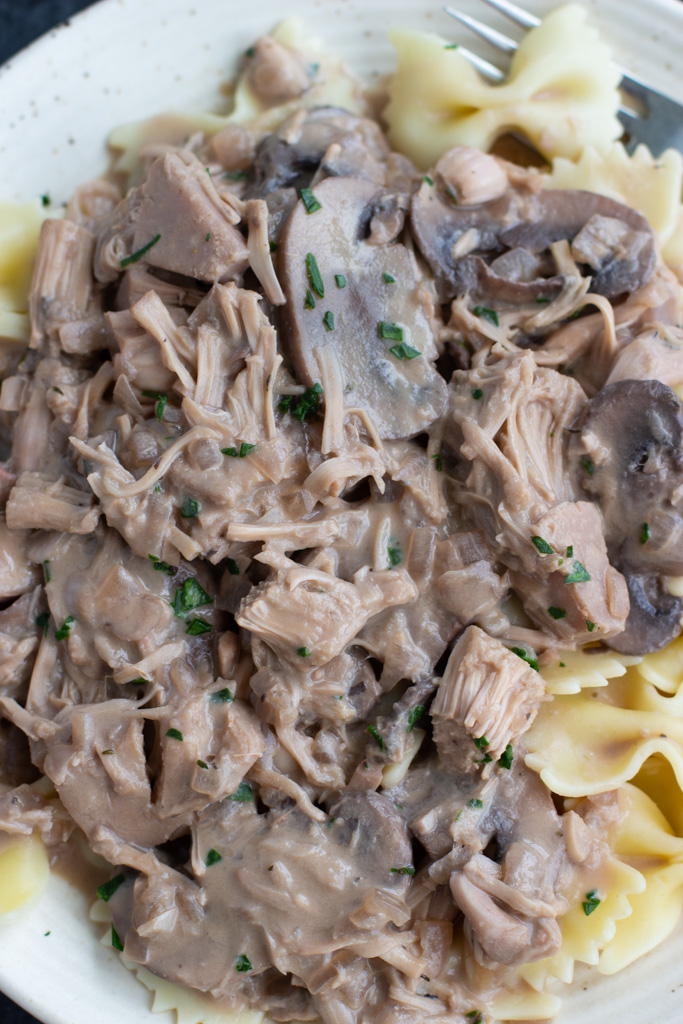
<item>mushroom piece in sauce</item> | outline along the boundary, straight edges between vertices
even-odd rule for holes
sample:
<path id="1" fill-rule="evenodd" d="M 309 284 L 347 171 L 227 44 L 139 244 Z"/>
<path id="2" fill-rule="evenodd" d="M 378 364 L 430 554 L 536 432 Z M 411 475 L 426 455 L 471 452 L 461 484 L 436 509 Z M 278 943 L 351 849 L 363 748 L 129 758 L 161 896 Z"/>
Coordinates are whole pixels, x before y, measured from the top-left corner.
<path id="1" fill-rule="evenodd" d="M 280 268 L 287 304 L 282 311 L 283 339 L 298 379 L 310 386 L 321 379 L 315 349 L 331 344 L 337 354 L 348 404 L 364 409 L 372 418 L 382 439 L 411 437 L 426 429 L 443 411 L 446 401 L 446 383 L 433 366 L 437 353 L 430 324 L 430 307 L 427 292 L 417 283 L 414 259 L 401 243 L 374 244 L 379 234 L 377 216 L 382 206 L 394 220 L 393 204 L 386 204 L 387 191 L 363 177 L 325 178 L 314 189 L 315 210 L 309 213 L 303 202 L 298 202 L 284 228 L 280 244 Z"/>

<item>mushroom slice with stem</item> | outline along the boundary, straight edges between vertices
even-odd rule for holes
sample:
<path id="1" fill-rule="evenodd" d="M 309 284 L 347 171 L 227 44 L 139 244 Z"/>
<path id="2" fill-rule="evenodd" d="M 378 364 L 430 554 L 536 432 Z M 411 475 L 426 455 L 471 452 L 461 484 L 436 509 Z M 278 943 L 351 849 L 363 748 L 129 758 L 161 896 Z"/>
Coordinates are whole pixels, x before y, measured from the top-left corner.
<path id="1" fill-rule="evenodd" d="M 287 302 L 282 312 L 283 340 L 297 376 L 310 387 L 320 378 L 315 349 L 332 343 L 339 356 L 345 393 L 350 395 L 350 403 L 365 410 L 374 422 L 382 439 L 408 438 L 423 431 L 444 412 L 447 386 L 432 364 L 438 354 L 430 324 L 430 303 L 426 291 L 418 284 L 413 256 L 399 243 L 378 244 L 378 217 L 383 209 L 391 209 L 385 189 L 362 177 L 325 178 L 312 192 L 315 204 L 298 202 L 284 228 L 280 245 L 280 270 Z"/>
<path id="2" fill-rule="evenodd" d="M 574 259 L 588 267 L 593 276 L 592 291 L 609 297 L 634 291 L 646 284 L 655 266 L 654 236 L 645 219 L 636 211 L 604 196 L 578 190 L 536 190 L 524 184 L 501 191 L 499 177 L 489 172 L 490 189 L 464 194 L 457 173 L 461 164 L 469 166 L 468 147 L 459 147 L 443 155 L 412 199 L 411 220 L 417 244 L 448 296 L 469 292 L 472 298 L 513 305 L 555 297 L 563 283 L 561 277 L 540 275 L 533 280 L 509 276 L 499 258 L 509 250 L 525 250 L 534 255 L 547 253 L 554 242 L 565 240 L 572 242 Z M 476 239 L 475 247 L 458 245 L 458 240 L 466 234 Z"/>

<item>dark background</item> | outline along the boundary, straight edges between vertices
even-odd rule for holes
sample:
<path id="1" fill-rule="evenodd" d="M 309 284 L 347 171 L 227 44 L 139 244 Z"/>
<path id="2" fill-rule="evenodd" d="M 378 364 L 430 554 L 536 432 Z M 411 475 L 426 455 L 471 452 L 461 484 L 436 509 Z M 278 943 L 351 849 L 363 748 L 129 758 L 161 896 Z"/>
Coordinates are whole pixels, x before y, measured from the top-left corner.
<path id="1" fill-rule="evenodd" d="M 0 0 L 0 24 L 2 28 L 0 35 L 0 65 L 35 39 L 75 13 L 92 4 L 80 0 Z M 0 1024 L 36 1024 L 35 1019 L 0 993 Z"/>

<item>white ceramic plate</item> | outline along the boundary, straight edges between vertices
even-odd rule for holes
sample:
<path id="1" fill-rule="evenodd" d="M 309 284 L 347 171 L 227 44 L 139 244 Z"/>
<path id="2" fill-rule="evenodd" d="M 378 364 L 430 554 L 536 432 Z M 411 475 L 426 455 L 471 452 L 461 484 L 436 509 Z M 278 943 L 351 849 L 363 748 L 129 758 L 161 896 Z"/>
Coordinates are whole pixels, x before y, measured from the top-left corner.
<path id="1" fill-rule="evenodd" d="M 40 40 L 0 69 L 0 199 L 26 200 L 47 192 L 56 203 L 66 200 L 76 184 L 99 174 L 106 166 L 105 138 L 112 127 L 171 109 L 216 109 L 221 106 L 220 84 L 232 75 L 238 54 L 286 15 L 297 14 L 365 77 L 391 70 L 393 57 L 385 30 L 392 24 L 455 34 L 455 24 L 440 11 L 440 0 L 193 0 L 104 0 Z M 174 1024 L 175 1013 L 151 1014 L 149 994 L 121 964 L 117 954 L 98 943 L 98 929 L 88 921 L 88 899 L 55 876 L 38 906 L 0 927 L 0 988 L 46 1024 Z M 587 970 L 577 977 L 557 1024 L 680 1024 L 683 1019 L 683 929 L 679 928 L 668 942 L 623 973 L 609 979 Z M 681 95 L 680 54 L 683 49 L 683 4 L 675 0 L 589 0 L 594 19 L 613 42 L 619 63 L 674 96 Z M 475 0 L 457 0 L 459 9 L 486 16 L 486 9 Z M 528 0 L 526 6 L 538 14 L 558 5 L 552 0 Z M 492 17 L 489 22 L 509 31 L 509 25 Z"/>

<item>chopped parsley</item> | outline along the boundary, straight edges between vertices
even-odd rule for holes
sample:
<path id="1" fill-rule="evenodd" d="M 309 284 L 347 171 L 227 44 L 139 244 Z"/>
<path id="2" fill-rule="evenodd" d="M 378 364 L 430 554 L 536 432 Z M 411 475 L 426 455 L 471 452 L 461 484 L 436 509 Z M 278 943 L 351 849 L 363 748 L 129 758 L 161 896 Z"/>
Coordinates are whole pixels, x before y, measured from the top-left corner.
<path id="1" fill-rule="evenodd" d="M 138 250 L 120 261 L 120 267 L 123 269 L 128 266 L 139 261 L 161 238 L 161 234 L 157 233 L 150 242 L 147 243 Z"/>
<path id="2" fill-rule="evenodd" d="M 326 311 L 323 317 L 323 324 L 325 328 L 328 332 L 333 331 L 335 326 L 334 314 L 330 311 Z"/>
<path id="3" fill-rule="evenodd" d="M 516 647 L 512 647 L 510 650 L 528 664 L 529 664 L 532 669 L 538 671 L 538 660 L 532 655 L 522 648 Z"/>
<path id="4" fill-rule="evenodd" d="M 403 328 L 399 325 L 383 321 L 378 322 L 378 329 L 380 338 L 401 342 L 403 339 Z"/>
<path id="5" fill-rule="evenodd" d="M 593 475 L 595 470 L 595 466 L 591 458 L 588 455 L 581 457 L 580 462 L 585 471 L 590 475 Z"/>
<path id="6" fill-rule="evenodd" d="M 186 634 L 192 636 L 198 636 L 206 633 L 211 632 L 212 628 L 211 624 L 201 617 L 196 617 L 187 625 Z"/>
<path id="7" fill-rule="evenodd" d="M 549 615 L 556 620 L 562 619 L 566 617 L 567 613 L 565 609 L 554 606 L 550 606 L 547 610 Z"/>
<path id="8" fill-rule="evenodd" d="M 455 43 L 452 43 L 444 45 L 444 49 L 447 50 L 457 50 L 459 46 L 459 44 Z"/>
<path id="9" fill-rule="evenodd" d="M 478 798 L 473 798 L 468 801 L 467 806 L 473 808 L 482 809 L 484 805 L 482 800 Z"/>
<path id="10" fill-rule="evenodd" d="M 226 560 L 226 564 L 228 571 L 230 575 L 236 576 L 240 575 L 240 571 L 238 563 L 232 558 L 228 557 Z"/>
<path id="11" fill-rule="evenodd" d="M 474 745 L 480 750 L 484 748 L 489 746 L 489 740 L 484 736 L 477 738 L 473 738 Z"/>
<path id="12" fill-rule="evenodd" d="M 499 325 L 499 318 L 497 312 L 490 308 L 481 306 L 477 306 L 472 309 L 473 314 L 479 318 L 486 320 L 498 328 Z"/>
<path id="13" fill-rule="evenodd" d="M 273 253 L 277 251 L 279 246 L 277 242 L 270 239 L 269 244 L 269 249 L 271 253 Z"/>
<path id="14" fill-rule="evenodd" d="M 640 529 L 639 538 L 641 545 L 645 545 L 650 538 L 650 531 L 648 523 L 643 523 Z"/>
<path id="15" fill-rule="evenodd" d="M 304 305 L 304 309 L 315 309 L 315 300 L 312 294 L 310 289 L 308 289 L 305 296 Z"/>
<path id="16" fill-rule="evenodd" d="M 161 560 L 156 556 L 152 554 L 148 554 L 148 558 L 153 564 L 153 568 L 168 575 L 175 575 L 179 569 Z"/>
<path id="17" fill-rule="evenodd" d="M 226 687 L 225 687 L 211 694 L 210 699 L 211 703 L 229 703 L 233 701 L 233 697 L 231 691 Z"/>
<path id="18" fill-rule="evenodd" d="M 390 353 L 396 358 L 402 360 L 411 360 L 421 355 L 421 352 L 413 347 L 402 341 L 399 345 L 393 346 L 389 349 Z"/>
<path id="19" fill-rule="evenodd" d="M 98 887 L 96 891 L 97 898 L 105 902 L 108 902 L 118 889 L 125 881 L 125 875 L 121 873 Z"/>
<path id="20" fill-rule="evenodd" d="M 167 730 L 165 734 L 166 736 L 182 742 L 183 740 L 183 734 L 177 729 L 172 727 Z"/>
<path id="21" fill-rule="evenodd" d="M 210 233 L 207 233 L 205 240 L 208 242 L 209 241 L 211 236 Z"/>
<path id="22" fill-rule="evenodd" d="M 394 867 L 390 868 L 390 873 L 393 873 L 402 875 L 415 876 L 415 868 L 412 866 L 405 866 L 403 867 Z"/>
<path id="23" fill-rule="evenodd" d="M 367 726 L 366 730 L 373 738 L 381 751 L 385 751 L 385 742 L 383 738 L 375 725 L 373 724 Z"/>
<path id="24" fill-rule="evenodd" d="M 537 304 L 548 304 L 551 302 L 551 298 L 546 296 L 537 296 L 535 300 Z"/>
<path id="25" fill-rule="evenodd" d="M 482 1024 L 482 1017 L 481 1012 L 475 1009 L 466 1013 L 465 1017 L 469 1022 L 469 1024 Z"/>
<path id="26" fill-rule="evenodd" d="M 239 449 L 235 447 L 222 448 L 221 451 L 224 455 L 235 458 L 245 458 L 251 451 L 255 450 L 256 445 L 246 442 L 242 442 Z"/>
<path id="27" fill-rule="evenodd" d="M 235 969 L 241 973 L 252 971 L 253 969 L 251 962 L 246 954 L 240 954 L 236 957 L 235 964 Z"/>
<path id="28" fill-rule="evenodd" d="M 176 589 L 173 601 L 169 603 L 177 617 L 183 618 L 189 612 L 199 607 L 211 604 L 213 599 L 204 590 L 194 577 L 185 580 L 181 588 Z"/>
<path id="29" fill-rule="evenodd" d="M 389 272 L 383 272 L 383 278 L 384 282 L 388 284 L 396 282 L 396 278 Z"/>
<path id="30" fill-rule="evenodd" d="M 482 758 L 475 761 L 476 764 L 486 764 L 491 763 L 492 759 L 491 755 L 485 752 Z"/>
<path id="31" fill-rule="evenodd" d="M 206 858 L 206 866 L 209 867 L 219 862 L 223 859 L 221 854 L 212 847 L 207 853 Z"/>
<path id="32" fill-rule="evenodd" d="M 196 763 L 200 768 L 204 769 L 208 769 L 208 764 L 204 761 L 200 759 L 199 758 L 196 762 Z"/>
<path id="33" fill-rule="evenodd" d="M 44 631 L 45 638 L 48 634 L 49 619 L 50 619 L 49 613 L 43 612 L 36 617 L 35 622 L 36 626 L 40 629 Z"/>
<path id="34" fill-rule="evenodd" d="M 572 558 L 574 553 L 574 550 L 573 545 L 569 545 L 566 550 L 566 557 L 568 558 Z"/>
<path id="35" fill-rule="evenodd" d="M 502 768 L 510 770 L 514 757 L 512 745 L 508 743 L 505 750 L 498 760 L 498 763 Z"/>
<path id="36" fill-rule="evenodd" d="M 39 198 L 41 198 L 41 202 L 43 207 L 45 207 L 49 206 L 51 201 L 50 198 L 49 194 L 44 194 Z"/>
<path id="37" fill-rule="evenodd" d="M 387 548 L 387 552 L 391 569 L 397 566 L 402 562 L 402 552 L 400 546 L 390 543 Z"/>
<path id="38" fill-rule="evenodd" d="M 309 187 L 303 187 L 300 192 L 300 196 L 307 213 L 309 215 L 321 209 L 322 206 L 315 196 L 311 188 Z"/>
<path id="39" fill-rule="evenodd" d="M 416 725 L 425 713 L 425 707 L 421 705 L 417 705 L 409 711 L 407 722 L 406 732 L 412 732 Z"/>
<path id="40" fill-rule="evenodd" d="M 66 639 L 70 635 L 71 627 L 75 621 L 75 617 L 71 615 L 66 617 L 62 626 L 55 634 L 55 640 L 60 641 Z"/>
<path id="41" fill-rule="evenodd" d="M 147 684 L 147 680 L 141 677 L 134 679 L 129 681 L 129 685 L 140 686 Z"/>
<path id="42" fill-rule="evenodd" d="M 113 948 L 120 952 L 124 951 L 123 950 L 123 943 L 113 924 L 112 923 L 111 930 L 111 944 Z"/>
<path id="43" fill-rule="evenodd" d="M 471 394 L 474 399 L 477 400 L 481 399 L 483 396 L 483 391 L 480 387 L 472 390 Z"/>
<path id="44" fill-rule="evenodd" d="M 301 422 L 313 416 L 318 410 L 320 402 L 320 397 L 323 393 L 322 385 L 317 382 L 311 387 L 307 388 L 303 395 L 299 396 L 292 411 L 292 415 Z"/>
<path id="45" fill-rule="evenodd" d="M 581 902 L 585 916 L 590 916 L 597 908 L 600 905 L 601 901 L 597 894 L 597 890 L 593 889 L 585 895 L 585 900 Z"/>
<path id="46" fill-rule="evenodd" d="M 226 798 L 229 800 L 239 802 L 249 802 L 253 800 L 253 793 L 250 785 L 243 781 L 239 785 L 235 791 Z"/>
<path id="47" fill-rule="evenodd" d="M 325 293 L 323 280 L 314 254 L 308 253 L 305 258 L 308 275 L 312 289 L 315 291 L 320 298 L 324 298 Z"/>
<path id="48" fill-rule="evenodd" d="M 595 629 L 595 623 L 589 620 L 586 620 L 586 626 L 588 631 L 591 632 Z"/>
<path id="49" fill-rule="evenodd" d="M 303 658 L 311 656 L 312 652 L 307 646 L 302 646 L 297 649 L 297 655 Z"/>
<path id="50" fill-rule="evenodd" d="M 182 518 L 193 518 L 197 516 L 201 509 L 200 503 L 194 499 L 189 497 L 185 497 L 180 509 L 180 514 Z"/>
<path id="51" fill-rule="evenodd" d="M 552 554 L 554 551 L 550 544 L 546 540 L 539 536 L 532 536 L 531 541 L 540 553 L 545 554 Z"/>
<path id="52" fill-rule="evenodd" d="M 590 581 L 592 578 L 582 563 L 578 561 L 574 561 L 572 570 L 569 575 L 565 578 L 565 584 L 570 584 Z"/>
<path id="53" fill-rule="evenodd" d="M 342 289 L 346 287 L 346 277 L 340 273 L 335 276 L 335 282 L 338 288 Z"/>
<path id="54" fill-rule="evenodd" d="M 435 185 L 433 180 L 429 175 L 425 174 L 422 181 L 431 186 Z"/>
<path id="55" fill-rule="evenodd" d="M 437 472 L 442 472 L 443 468 L 443 464 L 442 457 L 441 453 L 436 453 L 430 457 L 435 461 L 435 468 Z"/>
<path id="56" fill-rule="evenodd" d="M 50 560 L 44 560 L 43 565 L 45 581 L 46 583 L 50 583 L 51 579 Z"/>
<path id="57" fill-rule="evenodd" d="M 235 171 L 228 171 L 224 173 L 223 177 L 229 181 L 238 182 L 246 179 L 247 175 L 244 170 L 237 170 Z"/>

